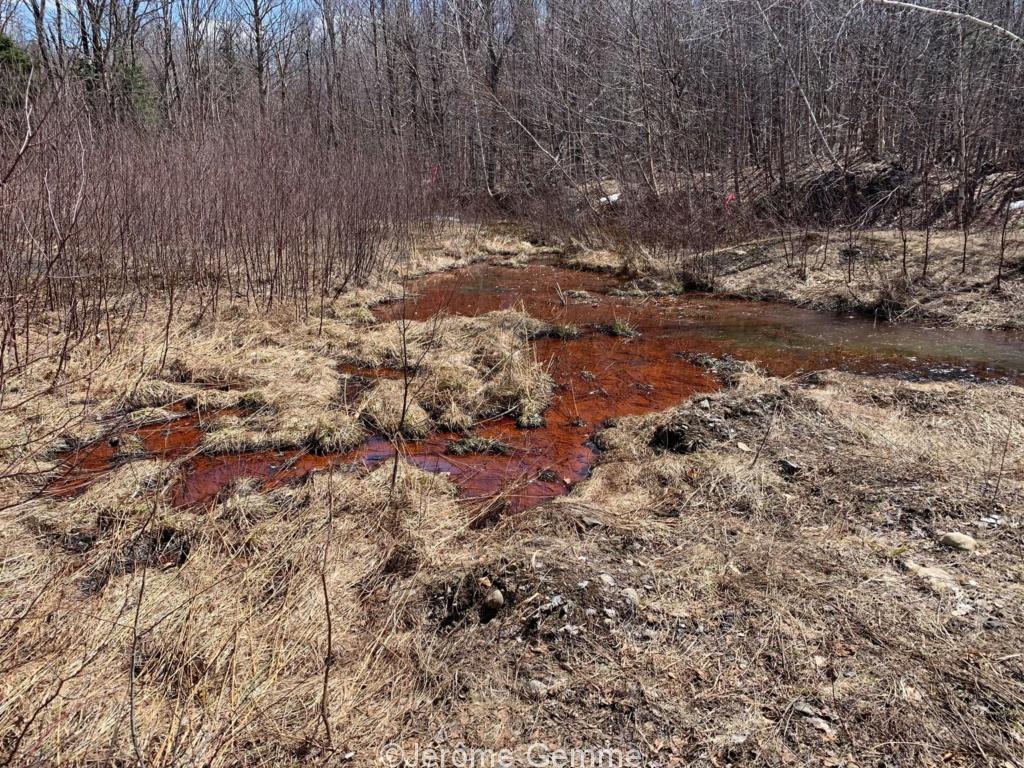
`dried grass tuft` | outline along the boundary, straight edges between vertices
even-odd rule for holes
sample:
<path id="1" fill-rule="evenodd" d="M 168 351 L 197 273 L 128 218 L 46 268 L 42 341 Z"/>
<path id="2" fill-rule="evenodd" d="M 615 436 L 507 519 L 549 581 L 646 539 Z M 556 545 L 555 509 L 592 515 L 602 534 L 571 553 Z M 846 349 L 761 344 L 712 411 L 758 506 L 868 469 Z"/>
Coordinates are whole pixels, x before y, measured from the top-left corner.
<path id="1" fill-rule="evenodd" d="M 431 428 L 430 417 L 414 398 L 412 393 L 402 381 L 381 380 L 366 392 L 361 399 L 358 410 L 368 425 L 386 436 L 395 436 L 400 434 L 408 438 L 418 438 L 426 436 Z"/>

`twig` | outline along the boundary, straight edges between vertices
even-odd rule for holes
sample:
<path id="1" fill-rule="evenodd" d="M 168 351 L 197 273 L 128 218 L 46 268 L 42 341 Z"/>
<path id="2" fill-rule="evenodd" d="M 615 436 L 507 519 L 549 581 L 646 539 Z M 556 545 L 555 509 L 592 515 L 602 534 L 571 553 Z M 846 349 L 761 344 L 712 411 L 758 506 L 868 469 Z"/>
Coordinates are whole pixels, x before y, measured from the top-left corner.
<path id="1" fill-rule="evenodd" d="M 879 5 L 914 10 L 964 21 L 983 27 L 1007 37 L 1016 44 L 1024 46 L 1024 38 L 1003 27 L 968 14 L 949 10 L 929 7 L 899 0 L 865 0 L 868 2 Z"/>
<path id="2" fill-rule="evenodd" d="M 1011 436 L 1012 431 L 1014 424 L 1011 419 L 1007 432 L 1002 451 L 1000 463 L 995 487 L 992 498 L 992 505 L 996 504 L 1000 490 L 1002 477 L 1005 465 L 1005 461 Z"/>
<path id="3" fill-rule="evenodd" d="M 774 423 L 775 417 L 778 410 L 778 401 L 776 401 L 766 430 L 751 463 L 750 468 L 753 468 L 756 464 L 766 443 Z"/>
<path id="4" fill-rule="evenodd" d="M 320 707 L 320 717 L 324 727 L 328 748 L 332 743 L 328 708 L 329 696 L 329 681 L 330 669 L 333 663 L 333 626 L 330 599 L 326 576 L 333 528 L 334 501 L 333 494 L 333 467 L 328 478 L 328 513 L 321 570 L 321 584 L 323 595 L 326 626 L 326 648 L 324 662 L 323 680 Z"/>
<path id="5" fill-rule="evenodd" d="M 137 659 L 137 651 L 139 635 L 139 622 L 146 581 L 147 567 L 144 561 L 142 567 L 141 582 L 135 608 L 132 630 L 131 657 L 131 666 L 129 672 L 129 720 L 131 740 L 138 764 L 142 768 L 146 765 L 138 739 L 135 698 L 135 683 Z"/>

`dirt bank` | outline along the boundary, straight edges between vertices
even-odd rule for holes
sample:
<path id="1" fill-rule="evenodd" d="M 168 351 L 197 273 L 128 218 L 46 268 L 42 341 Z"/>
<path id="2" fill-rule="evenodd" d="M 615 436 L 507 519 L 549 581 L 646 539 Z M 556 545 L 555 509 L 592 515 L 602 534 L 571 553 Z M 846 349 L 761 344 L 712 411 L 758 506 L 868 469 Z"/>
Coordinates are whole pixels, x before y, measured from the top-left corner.
<path id="1" fill-rule="evenodd" d="M 969 236 L 966 271 L 962 271 L 963 245 L 960 232 L 905 232 L 906 242 L 898 230 L 865 231 L 855 233 L 798 231 L 700 254 L 642 248 L 615 250 L 569 249 L 561 259 L 564 265 L 582 269 L 620 272 L 649 280 L 636 285 L 636 294 L 699 290 L 745 298 L 779 300 L 826 311 L 853 311 L 896 321 L 914 320 L 966 327 L 1024 329 L 1024 235 L 1017 225 L 1007 232 L 1001 282 L 997 290 L 995 279 L 1000 270 L 1001 234 L 996 230 Z"/>

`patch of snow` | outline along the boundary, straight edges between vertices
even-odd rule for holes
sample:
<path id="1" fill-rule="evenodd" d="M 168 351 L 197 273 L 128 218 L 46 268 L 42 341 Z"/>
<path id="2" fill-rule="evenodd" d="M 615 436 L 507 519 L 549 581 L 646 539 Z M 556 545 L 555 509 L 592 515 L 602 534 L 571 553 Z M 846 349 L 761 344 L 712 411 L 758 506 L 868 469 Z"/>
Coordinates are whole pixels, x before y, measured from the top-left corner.
<path id="1" fill-rule="evenodd" d="M 1024 211 L 1024 200 L 1018 200 L 1010 203 L 1009 206 L 1009 210 L 1014 212 L 1019 211 Z"/>

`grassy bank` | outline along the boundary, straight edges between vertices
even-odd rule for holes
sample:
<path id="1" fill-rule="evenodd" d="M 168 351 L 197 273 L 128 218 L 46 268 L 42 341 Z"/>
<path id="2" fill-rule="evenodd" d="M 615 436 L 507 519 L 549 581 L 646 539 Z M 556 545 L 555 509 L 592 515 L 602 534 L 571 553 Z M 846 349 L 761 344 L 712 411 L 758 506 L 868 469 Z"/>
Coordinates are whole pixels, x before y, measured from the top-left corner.
<path id="1" fill-rule="evenodd" d="M 853 311 L 896 321 L 913 320 L 968 327 L 1024 329 L 1024 237 L 1018 228 L 1009 230 L 1004 244 L 1000 231 L 988 231 L 969 236 L 965 271 L 961 233 L 884 230 L 849 233 L 800 231 L 698 254 L 637 247 L 618 250 L 574 249 L 562 259 L 567 266 L 622 273 L 655 281 L 637 286 L 637 292 L 704 290 L 745 298 L 783 301 L 826 311 Z M 996 286 L 1002 250 L 1002 280 Z"/>

